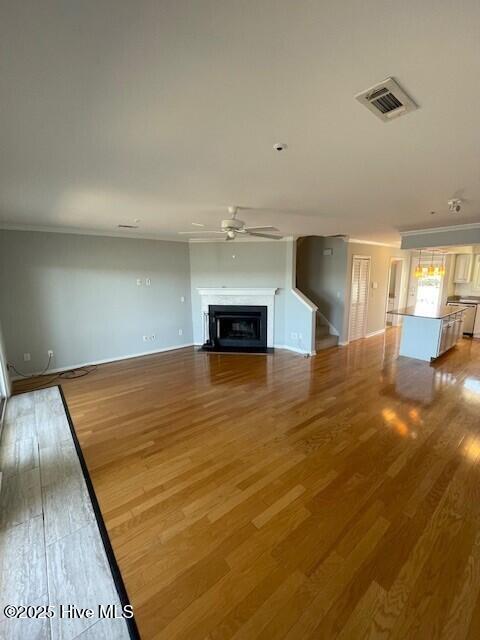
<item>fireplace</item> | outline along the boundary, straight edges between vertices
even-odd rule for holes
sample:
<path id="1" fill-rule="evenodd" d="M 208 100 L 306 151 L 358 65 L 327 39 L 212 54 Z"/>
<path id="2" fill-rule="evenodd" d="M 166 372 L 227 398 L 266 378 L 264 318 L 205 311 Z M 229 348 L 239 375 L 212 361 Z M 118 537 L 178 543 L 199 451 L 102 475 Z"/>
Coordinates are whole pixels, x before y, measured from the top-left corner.
<path id="1" fill-rule="evenodd" d="M 229 351 L 267 352 L 267 306 L 213 305 L 208 305 L 208 333 L 209 339 L 205 347 L 212 350 Z"/>

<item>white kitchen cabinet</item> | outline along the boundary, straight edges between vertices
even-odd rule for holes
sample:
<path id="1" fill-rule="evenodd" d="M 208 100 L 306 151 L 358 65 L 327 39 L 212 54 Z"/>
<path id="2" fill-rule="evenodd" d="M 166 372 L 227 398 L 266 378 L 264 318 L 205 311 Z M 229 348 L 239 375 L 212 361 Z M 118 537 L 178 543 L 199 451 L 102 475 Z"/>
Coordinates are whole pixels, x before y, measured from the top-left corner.
<path id="1" fill-rule="evenodd" d="M 457 254 L 455 262 L 454 283 L 466 283 L 470 282 L 472 267 L 472 254 Z"/>
<path id="2" fill-rule="evenodd" d="M 473 273 L 472 288 L 476 290 L 480 290 L 480 254 L 477 254 L 475 257 Z"/>
<path id="3" fill-rule="evenodd" d="M 393 311 L 394 315 L 403 316 L 403 321 L 399 355 L 427 361 L 435 359 L 453 347 L 463 337 L 464 307 L 456 307 L 442 306 L 437 310 L 417 311 L 414 307 Z"/>

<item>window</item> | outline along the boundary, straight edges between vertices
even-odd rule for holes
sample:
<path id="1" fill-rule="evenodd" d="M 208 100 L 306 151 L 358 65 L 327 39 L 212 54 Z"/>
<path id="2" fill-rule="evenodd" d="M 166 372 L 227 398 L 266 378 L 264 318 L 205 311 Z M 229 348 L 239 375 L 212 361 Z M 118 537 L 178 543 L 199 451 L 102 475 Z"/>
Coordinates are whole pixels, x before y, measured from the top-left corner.
<path id="1" fill-rule="evenodd" d="M 416 299 L 416 308 L 418 312 L 433 310 L 438 306 L 440 299 L 442 281 L 442 277 L 439 275 L 426 275 L 418 278 L 418 281 Z"/>

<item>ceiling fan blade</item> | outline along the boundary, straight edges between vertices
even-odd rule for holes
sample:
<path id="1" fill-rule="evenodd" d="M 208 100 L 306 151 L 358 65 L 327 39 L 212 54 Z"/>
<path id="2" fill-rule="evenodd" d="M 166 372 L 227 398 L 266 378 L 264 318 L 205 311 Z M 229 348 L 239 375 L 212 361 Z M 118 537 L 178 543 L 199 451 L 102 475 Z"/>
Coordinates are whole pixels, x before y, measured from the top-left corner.
<path id="1" fill-rule="evenodd" d="M 283 237 L 284 236 L 278 235 L 269 234 L 253 232 L 246 229 L 246 233 L 252 236 L 267 238 L 272 239 L 282 239 Z"/>
<path id="2" fill-rule="evenodd" d="M 279 232 L 279 229 L 276 228 L 272 226 L 259 226 L 251 227 L 249 226 L 244 228 L 248 231 L 260 231 L 258 232 L 265 231 L 274 231 Z"/>
<path id="3" fill-rule="evenodd" d="M 210 230 L 196 231 L 192 230 L 193 231 L 180 231 L 176 233 L 186 235 L 203 234 L 221 234 L 225 233 L 222 231 Z"/>

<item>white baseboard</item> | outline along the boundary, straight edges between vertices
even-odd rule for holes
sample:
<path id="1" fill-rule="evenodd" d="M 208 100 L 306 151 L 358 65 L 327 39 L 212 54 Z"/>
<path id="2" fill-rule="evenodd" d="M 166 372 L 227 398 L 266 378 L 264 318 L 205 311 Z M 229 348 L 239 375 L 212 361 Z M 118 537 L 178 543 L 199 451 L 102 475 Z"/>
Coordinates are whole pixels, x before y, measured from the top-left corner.
<path id="1" fill-rule="evenodd" d="M 346 346 L 350 343 L 347 341 L 341 341 L 343 342 L 338 342 L 338 346 Z"/>
<path id="2" fill-rule="evenodd" d="M 287 350 L 304 355 L 316 355 L 316 353 L 314 350 L 313 352 L 306 350 L 294 347 L 281 344 L 274 344 L 274 349 L 283 349 Z M 201 346 L 204 344 L 202 343 L 194 343 L 194 346 Z"/>
<path id="3" fill-rule="evenodd" d="M 276 349 L 283 349 L 291 351 L 299 354 L 306 355 L 316 355 L 316 352 L 299 348 L 288 345 L 275 344 L 274 347 Z"/>
<path id="4" fill-rule="evenodd" d="M 160 353 L 181 349 L 192 346 L 194 346 L 194 343 L 187 343 L 182 345 L 163 347 L 165 348 L 156 349 L 129 355 L 86 362 L 78 364 L 74 364 L 66 367 L 62 367 L 51 369 L 44 373 L 45 376 L 57 373 L 61 373 L 67 371 L 78 368 L 105 364 L 146 356 L 153 355 Z M 11 377 L 12 381 L 27 379 L 25 377 L 16 375 L 18 376 Z M 38 376 L 43 372 L 39 371 L 28 374 L 29 377 Z"/>
<path id="5" fill-rule="evenodd" d="M 385 328 L 383 328 L 379 330 L 373 332 L 367 333 L 365 337 L 368 338 L 378 335 L 379 335 L 385 332 Z"/>

